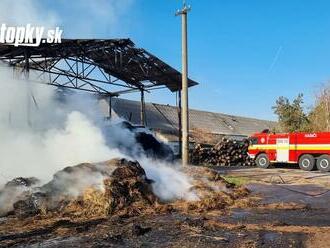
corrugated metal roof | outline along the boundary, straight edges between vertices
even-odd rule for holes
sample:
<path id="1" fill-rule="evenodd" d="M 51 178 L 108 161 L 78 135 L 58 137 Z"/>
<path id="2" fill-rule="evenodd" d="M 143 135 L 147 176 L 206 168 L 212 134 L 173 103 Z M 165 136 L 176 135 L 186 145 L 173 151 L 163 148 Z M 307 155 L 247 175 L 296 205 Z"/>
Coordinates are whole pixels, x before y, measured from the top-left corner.
<path id="1" fill-rule="evenodd" d="M 275 126 L 276 123 L 271 121 L 257 119 L 211 112 L 191 109 L 189 110 L 190 129 L 202 129 L 214 134 L 233 135 L 243 135 L 248 136 L 256 132 L 259 132 L 265 129 L 270 129 Z M 177 107 L 168 105 L 150 103 L 146 103 L 146 125 L 151 129 L 174 133 L 178 131 L 178 116 Z M 141 102 L 117 98 L 112 99 L 112 110 L 119 116 L 130 121 L 134 124 L 139 125 L 140 123 L 140 103 Z M 106 111 L 104 105 L 103 108 L 104 112 L 108 114 L 108 108 Z M 108 107 L 108 106 L 104 101 L 104 103 Z"/>

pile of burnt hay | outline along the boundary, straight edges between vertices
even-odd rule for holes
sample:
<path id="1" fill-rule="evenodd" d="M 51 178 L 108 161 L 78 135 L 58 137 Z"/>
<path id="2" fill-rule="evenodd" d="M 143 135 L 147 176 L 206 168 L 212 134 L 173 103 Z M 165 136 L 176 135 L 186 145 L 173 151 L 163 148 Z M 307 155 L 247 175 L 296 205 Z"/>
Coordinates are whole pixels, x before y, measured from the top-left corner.
<path id="1" fill-rule="evenodd" d="M 32 187 L 33 187 L 39 183 L 39 180 L 35 178 L 31 177 L 32 178 L 24 178 L 20 177 L 12 180 L 6 183 L 2 189 L 0 189 L 0 217 L 5 215 L 13 209 L 13 204 L 15 203 L 15 199 L 24 193 L 26 193 L 30 191 Z"/>
<path id="2" fill-rule="evenodd" d="M 112 160 L 105 163 L 106 165 L 111 167 L 115 166 L 115 168 L 111 174 L 103 180 L 103 190 L 97 190 L 91 187 L 86 189 L 82 195 L 81 195 L 75 200 L 66 205 L 62 212 L 66 215 L 85 216 L 104 216 L 116 214 L 132 216 L 138 214 L 157 203 L 158 199 L 152 191 L 152 187 L 151 185 L 153 181 L 147 178 L 144 170 L 138 162 L 133 162 L 122 159 L 123 160 Z"/>
<path id="3" fill-rule="evenodd" d="M 124 159 L 114 159 L 109 161 L 97 164 L 92 164 L 86 163 L 71 167 L 68 167 L 56 173 L 50 182 L 40 187 L 33 188 L 22 192 L 16 199 L 12 206 L 13 211 L 7 212 L 21 219 L 38 216 L 47 218 L 51 216 L 58 218 L 72 218 L 83 219 L 96 218 L 116 215 L 124 217 L 130 217 L 142 214 L 169 212 L 181 212 L 198 213 L 207 212 L 213 210 L 222 210 L 234 205 L 239 201 L 247 196 L 249 191 L 242 187 L 237 187 L 223 179 L 219 173 L 209 168 L 195 167 L 186 168 L 183 172 L 191 178 L 191 186 L 190 191 L 197 196 L 195 200 L 188 200 L 180 199 L 169 202 L 162 202 L 153 192 L 152 187 L 153 181 L 147 178 L 145 171 L 138 162 Z"/>
<path id="4" fill-rule="evenodd" d="M 192 181 L 192 186 L 191 190 L 198 196 L 198 200 L 192 201 L 178 201 L 172 204 L 171 203 L 172 210 L 193 213 L 203 213 L 208 212 L 214 210 L 223 210 L 231 207 L 237 205 L 243 201 L 250 203 L 247 197 L 250 193 L 249 190 L 242 186 L 238 187 L 228 182 L 222 177 L 220 173 L 212 169 L 203 167 L 189 167 L 184 170 L 185 173 L 189 175 Z"/>
<path id="5" fill-rule="evenodd" d="M 155 204 L 158 200 L 152 191 L 151 180 L 147 178 L 144 170 L 138 162 L 134 162 L 123 159 L 116 159 L 98 164 L 82 164 L 64 169 L 55 174 L 52 181 L 45 185 L 36 189 L 32 192 L 25 192 L 21 194 L 13 205 L 13 212 L 16 216 L 25 217 L 39 215 L 46 215 L 50 213 L 55 213 L 62 216 L 73 217 L 84 217 L 105 216 L 117 213 L 133 214 L 138 212 Z"/>

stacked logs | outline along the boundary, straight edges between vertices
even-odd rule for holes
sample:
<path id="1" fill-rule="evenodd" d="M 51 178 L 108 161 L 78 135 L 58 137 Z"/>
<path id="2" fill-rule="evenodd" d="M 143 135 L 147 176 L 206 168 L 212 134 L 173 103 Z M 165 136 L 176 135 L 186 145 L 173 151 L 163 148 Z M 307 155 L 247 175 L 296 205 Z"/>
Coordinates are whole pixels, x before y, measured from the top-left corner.
<path id="1" fill-rule="evenodd" d="M 248 148 L 249 144 L 248 140 L 240 141 L 236 141 L 224 138 L 214 146 L 208 147 L 197 144 L 194 149 L 190 151 L 191 164 L 202 165 L 230 166 L 238 166 L 236 165 L 245 166 L 254 166 L 254 161 L 248 157 Z"/>

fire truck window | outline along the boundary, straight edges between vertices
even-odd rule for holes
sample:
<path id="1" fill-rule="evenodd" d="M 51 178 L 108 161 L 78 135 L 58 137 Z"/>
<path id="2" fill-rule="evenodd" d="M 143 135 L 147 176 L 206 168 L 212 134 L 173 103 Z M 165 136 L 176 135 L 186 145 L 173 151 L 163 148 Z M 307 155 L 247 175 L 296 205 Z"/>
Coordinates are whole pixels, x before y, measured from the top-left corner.
<path id="1" fill-rule="evenodd" d="M 258 143 L 258 139 L 256 138 L 251 138 L 250 140 L 250 144 L 253 145 L 257 144 Z"/>

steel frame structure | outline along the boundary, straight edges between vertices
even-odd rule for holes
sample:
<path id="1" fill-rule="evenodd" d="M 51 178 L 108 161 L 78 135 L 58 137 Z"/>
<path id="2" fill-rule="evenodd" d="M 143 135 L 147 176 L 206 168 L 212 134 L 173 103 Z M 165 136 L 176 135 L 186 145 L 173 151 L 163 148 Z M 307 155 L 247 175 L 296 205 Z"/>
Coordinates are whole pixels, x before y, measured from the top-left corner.
<path id="1" fill-rule="evenodd" d="M 133 92 L 140 92 L 141 96 L 141 125 L 145 125 L 145 113 L 144 92 L 159 89 L 166 88 L 173 92 L 181 91 L 181 73 L 176 70 L 155 56 L 145 50 L 140 48 L 136 48 L 134 43 L 129 39 L 109 39 L 103 40 L 87 39 L 63 39 L 61 43 L 55 44 L 48 44 L 44 39 L 39 46 L 21 46 L 17 47 L 7 44 L 0 44 L 0 60 L 12 67 L 18 72 L 18 77 L 22 76 L 26 79 L 33 82 L 51 85 L 56 87 L 86 91 L 96 93 L 102 97 L 109 97 L 109 107 L 110 105 L 109 117 L 111 117 L 111 98 Z M 199 84 L 189 78 L 188 83 L 189 87 Z"/>
<path id="2" fill-rule="evenodd" d="M 180 90 L 181 84 L 181 74 L 177 71 L 144 49 L 136 48 L 134 44 L 130 39 L 93 40 L 71 40 L 67 39 L 58 44 L 49 44 L 43 43 L 38 47 L 15 47 L 11 45 L 0 45 L 0 60 L 14 67 L 29 71 L 40 72 L 34 77 L 29 76 L 29 80 L 55 86 L 92 92 L 109 96 L 118 96 L 127 93 L 138 91 L 145 91 L 163 88 L 167 88 L 173 92 Z M 196 85 L 196 82 L 190 80 L 190 86 Z"/>

